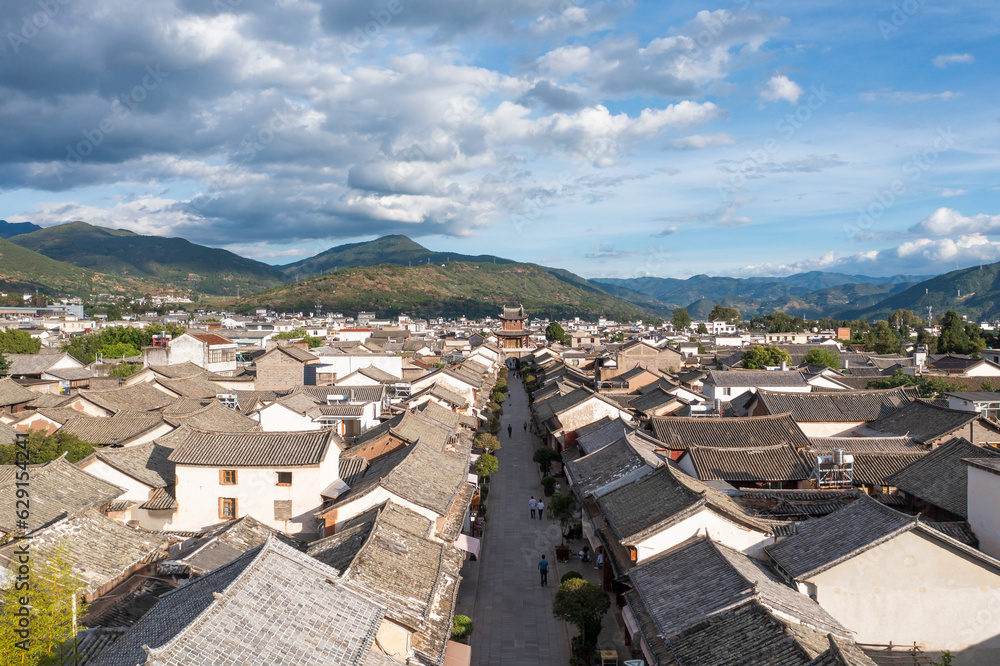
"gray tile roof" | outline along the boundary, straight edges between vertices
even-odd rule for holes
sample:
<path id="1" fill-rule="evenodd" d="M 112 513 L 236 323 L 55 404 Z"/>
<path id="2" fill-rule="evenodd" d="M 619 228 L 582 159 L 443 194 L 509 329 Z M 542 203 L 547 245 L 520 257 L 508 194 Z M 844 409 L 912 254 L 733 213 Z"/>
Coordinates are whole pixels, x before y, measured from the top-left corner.
<path id="1" fill-rule="evenodd" d="M 728 446 L 722 447 L 690 446 L 684 455 L 689 456 L 699 479 L 703 481 L 722 480 L 729 482 L 757 482 L 800 481 L 810 478 L 812 467 L 802 453 L 790 444 L 779 444 L 770 446 Z"/>
<path id="2" fill-rule="evenodd" d="M 623 432 L 619 439 L 595 452 L 570 461 L 565 462 L 565 469 L 576 493 L 582 498 L 600 489 L 618 485 L 622 479 L 637 473 L 647 473 L 664 464 L 663 458 L 655 454 L 653 450 L 659 446 L 658 441 L 637 431 Z"/>
<path id="3" fill-rule="evenodd" d="M 196 575 L 202 575 L 226 565 L 248 551 L 264 544 L 269 537 L 273 536 L 294 548 L 299 548 L 298 542 L 248 515 L 233 521 L 227 521 L 220 527 L 207 533 L 190 545 L 185 555 L 178 560 L 186 563 Z"/>
<path id="4" fill-rule="evenodd" d="M 702 537 L 640 563 L 627 574 L 654 622 L 660 635 L 670 638 L 687 628 L 697 625 L 717 612 L 754 599 L 768 609 L 799 620 L 818 630 L 848 636 L 849 632 L 812 599 L 783 583 L 762 565 L 743 554 Z"/>
<path id="5" fill-rule="evenodd" d="M 299 391 L 306 393 L 314 397 L 317 401 L 325 403 L 328 395 L 346 394 L 350 403 L 362 403 L 381 402 L 384 398 L 386 391 L 385 386 L 338 386 L 307 386 L 299 387 Z"/>
<path id="6" fill-rule="evenodd" d="M 921 457 L 889 477 L 886 481 L 906 493 L 958 516 L 967 517 L 967 470 L 962 458 L 983 458 L 1000 459 L 1000 450 L 992 448 L 976 446 L 963 438 L 955 438 L 939 447 L 925 456 Z"/>
<path id="7" fill-rule="evenodd" d="M 179 416 L 166 416 L 166 420 L 177 426 L 187 425 L 198 429 L 225 432 L 244 432 L 260 429 L 260 423 L 214 400 L 199 409 Z"/>
<path id="8" fill-rule="evenodd" d="M 173 441 L 175 449 L 168 460 L 180 465 L 266 467 L 287 467 L 303 465 L 317 465 L 324 459 L 331 446 L 345 448 L 341 439 L 333 430 L 296 432 L 252 432 L 228 433 L 205 431 L 184 426 L 170 435 L 178 435 Z"/>
<path id="9" fill-rule="evenodd" d="M 356 371 L 360 374 L 368 378 L 383 384 L 393 384 L 399 382 L 400 378 L 382 370 L 374 366 L 369 366 Z"/>
<path id="10" fill-rule="evenodd" d="M 125 493 L 124 489 L 91 475 L 65 460 L 65 455 L 42 465 L 28 465 L 30 507 L 27 532 L 35 531 L 80 510 L 103 506 Z M 22 471 L 15 465 L 0 466 L 0 506 L 9 508 L 0 513 L 0 533 L 23 532 L 18 528 L 14 511 L 18 486 L 17 474 Z"/>
<path id="11" fill-rule="evenodd" d="M 271 537 L 264 545 L 249 551 L 230 563 L 161 597 L 156 606 L 97 659 L 94 666 L 130 666 L 147 663 L 162 666 L 272 664 L 331 666 L 364 664 L 384 615 L 384 608 L 347 589 L 337 578 L 337 571 Z"/>
<path id="12" fill-rule="evenodd" d="M 49 526 L 35 532 L 32 536 L 31 547 L 34 555 L 45 557 L 61 549 L 68 561 L 72 563 L 74 575 L 83 583 L 86 594 L 91 594 L 109 584 L 117 581 L 138 565 L 155 562 L 166 554 L 162 549 L 167 540 L 165 536 L 135 530 L 105 516 L 95 509 L 88 509 L 68 516 Z M 9 561 L 11 544 L 0 550 L 0 559 Z"/>
<path id="13" fill-rule="evenodd" d="M 799 448 L 808 447 L 809 440 L 789 414 L 754 417 L 722 417 L 718 418 L 696 417 L 652 417 L 651 422 L 656 436 L 668 448 L 681 450 L 695 445 L 714 447 L 762 447 L 786 444 Z"/>
<path id="14" fill-rule="evenodd" d="M 978 413 L 947 409 L 922 400 L 917 400 L 891 415 L 867 424 L 867 429 L 875 433 L 908 436 L 920 442 L 929 442 L 958 430 L 979 418 Z"/>
<path id="15" fill-rule="evenodd" d="M 454 433 L 458 418 L 454 419 L 455 424 L 450 427 L 419 412 L 407 411 L 399 422 L 391 427 L 391 433 L 408 442 L 415 443 L 419 441 L 436 450 L 443 450 L 446 444 Z"/>
<path id="16" fill-rule="evenodd" d="M 360 457 L 352 457 L 348 455 L 344 455 L 339 458 L 339 478 L 350 487 L 353 487 L 363 476 L 368 466 L 368 462 L 366 458 Z"/>
<path id="17" fill-rule="evenodd" d="M 890 415 L 917 399 L 918 395 L 914 387 L 872 391 L 851 391 L 803 393 L 791 393 L 761 390 L 757 392 L 757 399 L 767 410 L 769 414 L 791 413 L 793 419 L 798 422 L 862 422 L 873 421 Z"/>
<path id="18" fill-rule="evenodd" d="M 446 427 L 450 432 L 454 433 L 460 424 L 461 415 L 432 401 L 428 402 L 418 407 L 417 411 L 420 415 L 430 419 Z"/>
<path id="19" fill-rule="evenodd" d="M 67 354 L 18 354 L 12 353 L 5 355 L 9 363 L 9 375 L 14 376 L 18 376 L 39 375 L 48 371 L 54 365 L 69 355 Z"/>
<path id="20" fill-rule="evenodd" d="M 768 527 L 752 517 L 730 498 L 667 464 L 636 481 L 610 491 L 597 498 L 598 505 L 611 527 L 622 542 L 628 545 L 637 543 L 681 520 L 703 508 L 709 508 L 730 520 L 766 532 Z"/>
<path id="21" fill-rule="evenodd" d="M 157 379 L 155 383 L 164 387 L 170 391 L 182 397 L 189 398 L 215 398 L 217 394 L 226 392 L 217 385 L 212 382 L 207 380 L 204 375 L 198 375 L 196 376 L 172 379 L 164 378 Z"/>
<path id="22" fill-rule="evenodd" d="M 79 395 L 113 413 L 120 411 L 152 411 L 161 409 L 171 404 L 175 398 L 147 383 L 143 382 L 130 386 L 108 390 L 80 390 Z"/>
<path id="23" fill-rule="evenodd" d="M 80 440 L 96 446 L 117 446 L 125 444 L 160 427 L 165 422 L 159 413 L 142 412 L 126 414 L 118 413 L 111 417 L 93 417 L 82 414 L 67 419 L 59 430 L 78 436 Z"/>
<path id="24" fill-rule="evenodd" d="M 577 430 L 577 445 L 585 455 L 592 453 L 620 438 L 624 432 L 630 431 L 634 427 L 620 418 L 612 419 L 607 416 L 602 418 Z"/>
<path id="25" fill-rule="evenodd" d="M 0 378 L 0 406 L 16 405 L 28 402 L 36 398 L 38 394 L 27 389 L 8 377 Z"/>
<path id="26" fill-rule="evenodd" d="M 191 362 L 187 361 L 179 364 L 161 365 L 150 365 L 149 369 L 155 374 L 170 379 L 195 376 L 205 373 L 205 369 Z"/>
<path id="27" fill-rule="evenodd" d="M 739 388 L 748 387 L 756 387 L 765 388 L 769 387 L 802 388 L 809 387 L 801 373 L 797 371 L 729 370 L 727 371 L 711 371 L 704 382 L 719 387 Z"/>
<path id="28" fill-rule="evenodd" d="M 175 464 L 168 459 L 174 448 L 167 444 L 170 436 L 151 442 L 130 447 L 98 449 L 80 463 L 96 458 L 117 470 L 153 488 L 161 488 L 174 485 L 175 475 Z"/>

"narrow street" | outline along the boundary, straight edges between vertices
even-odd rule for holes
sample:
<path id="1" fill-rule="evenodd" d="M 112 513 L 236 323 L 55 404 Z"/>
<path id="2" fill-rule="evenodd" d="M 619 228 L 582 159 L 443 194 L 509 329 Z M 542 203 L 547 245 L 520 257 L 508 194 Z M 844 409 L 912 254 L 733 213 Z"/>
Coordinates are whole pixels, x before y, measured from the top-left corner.
<path id="1" fill-rule="evenodd" d="M 560 542 L 559 524 L 549 519 L 531 521 L 528 505 L 529 496 L 542 496 L 537 467 L 531 459 L 538 440 L 523 428 L 523 423 L 530 420 L 526 393 L 521 380 L 513 378 L 508 378 L 509 394 L 504 409 L 499 437 L 502 447 L 498 454 L 500 471 L 492 477 L 487 504 L 487 522 L 479 562 L 466 562 L 462 572 L 464 579 L 458 602 L 458 612 L 471 616 L 475 628 L 471 640 L 473 665 L 563 666 L 569 661 L 569 633 L 566 624 L 552 617 L 552 602 L 559 584 L 560 570 L 556 563 L 554 546 Z M 550 563 L 548 587 L 540 587 L 537 563 L 543 552 Z M 513 437 L 508 437 L 507 424 L 513 425 Z"/>

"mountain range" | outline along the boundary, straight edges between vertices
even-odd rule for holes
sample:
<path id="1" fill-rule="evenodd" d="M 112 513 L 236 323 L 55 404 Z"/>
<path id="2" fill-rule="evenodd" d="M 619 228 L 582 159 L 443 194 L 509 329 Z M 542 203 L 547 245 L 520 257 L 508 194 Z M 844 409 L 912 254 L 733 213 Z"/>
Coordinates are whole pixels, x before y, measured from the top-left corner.
<path id="1" fill-rule="evenodd" d="M 879 277 L 815 271 L 782 277 L 733 278 L 698 275 L 685 279 L 647 277 L 626 279 L 602 278 L 587 280 L 568 271 L 493 256 L 431 251 L 403 235 L 386 236 L 372 241 L 335 246 L 312 257 L 282 266 L 272 266 L 220 249 L 195 244 L 183 239 L 144 235 L 77 222 L 42 228 L 27 222 L 13 224 L 0 220 L 0 286 L 10 289 L 35 289 L 44 293 L 87 296 L 99 293 L 137 294 L 163 291 L 223 296 L 242 296 L 235 304 L 241 311 L 265 306 L 280 310 L 313 310 L 318 302 L 327 311 L 377 310 L 385 314 L 404 312 L 419 316 L 467 314 L 473 316 L 494 314 L 502 304 L 522 303 L 532 313 L 540 316 L 603 315 L 624 320 L 669 316 L 675 308 L 686 307 L 694 318 L 705 317 L 717 305 L 737 307 L 745 318 L 778 310 L 810 318 L 883 318 L 900 308 L 926 315 L 928 305 L 938 312 L 954 308 L 971 319 L 1000 318 L 1000 263 L 955 271 L 938 276 L 906 275 Z"/>

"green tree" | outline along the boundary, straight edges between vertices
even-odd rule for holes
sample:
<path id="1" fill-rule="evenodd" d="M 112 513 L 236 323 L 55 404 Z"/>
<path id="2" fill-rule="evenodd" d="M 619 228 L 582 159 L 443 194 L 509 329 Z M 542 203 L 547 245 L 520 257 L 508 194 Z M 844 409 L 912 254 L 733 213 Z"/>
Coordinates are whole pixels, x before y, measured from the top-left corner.
<path id="1" fill-rule="evenodd" d="M 272 336 L 272 339 L 300 339 L 306 341 L 310 349 L 323 345 L 324 341 L 322 338 L 311 336 L 309 336 L 306 330 L 301 328 L 298 328 L 291 331 L 281 332 Z"/>
<path id="2" fill-rule="evenodd" d="M 37 556 L 29 549 L 27 590 L 21 589 L 14 583 L 0 593 L 0 628 L 0 663 L 7 665 L 39 665 L 71 663 L 74 611 L 77 617 L 82 617 L 88 608 L 81 598 L 84 586 L 76 574 L 68 557 L 61 548 Z M 22 638 L 14 631 L 21 618 L 16 614 L 23 606 L 22 601 L 28 601 L 30 636 L 25 644 L 17 645 Z M 74 596 L 78 600 L 74 609 Z"/>
<path id="3" fill-rule="evenodd" d="M 563 545 L 565 545 L 565 535 L 569 530 L 571 525 L 577 514 L 577 504 L 575 498 L 572 494 L 564 493 L 555 493 L 550 499 L 547 505 L 550 518 L 557 520 L 560 524 L 563 536 Z"/>
<path id="4" fill-rule="evenodd" d="M 716 321 L 723 320 L 732 325 L 738 324 L 742 319 L 741 315 L 738 309 L 734 307 L 728 307 L 716 304 L 713 308 L 708 318 L 711 321 Z"/>
<path id="5" fill-rule="evenodd" d="M 951 353 L 966 354 L 971 342 L 965 324 L 956 311 L 948 310 L 942 319 L 940 336 L 938 340 L 938 353 L 945 354 Z"/>
<path id="6" fill-rule="evenodd" d="M 496 457 L 488 453 L 485 453 L 478 458 L 475 464 L 474 469 L 475 473 L 481 478 L 486 478 L 498 471 L 499 467 L 498 461 Z"/>
<path id="7" fill-rule="evenodd" d="M 687 309 L 682 307 L 674 310 L 671 319 L 673 326 L 676 331 L 684 331 L 688 329 L 692 321 Z"/>
<path id="8" fill-rule="evenodd" d="M 805 356 L 803 362 L 811 365 L 824 366 L 835 369 L 839 369 L 840 365 L 840 360 L 839 353 L 834 349 L 823 347 L 816 347 L 809 350 Z"/>
<path id="9" fill-rule="evenodd" d="M 768 367 L 780 366 L 782 361 L 789 363 L 791 362 L 791 357 L 785 349 L 772 345 L 764 345 L 752 347 L 744 353 L 742 359 L 743 367 L 747 369 L 761 369 Z"/>
<path id="10" fill-rule="evenodd" d="M 925 329 L 918 331 L 917 340 L 916 339 L 917 344 L 926 346 L 928 354 L 937 354 L 938 346 L 937 348 L 938 338 L 929 331 Z"/>
<path id="11" fill-rule="evenodd" d="M 461 642 L 466 642 L 475 629 L 472 621 L 467 615 L 456 614 L 453 619 L 452 639 Z"/>
<path id="12" fill-rule="evenodd" d="M 552 448 L 548 446 L 544 446 L 537 448 L 533 455 L 533 462 L 539 465 L 543 475 L 547 475 L 551 469 L 552 463 L 561 459 L 560 454 Z"/>
<path id="13" fill-rule="evenodd" d="M 99 354 L 107 361 L 137 356 L 141 355 L 141 351 L 133 346 L 131 343 L 121 342 L 111 344 L 101 347 Z"/>
<path id="14" fill-rule="evenodd" d="M 0 354 L 0 376 L 5 376 L 9 374 L 9 362 L 6 357 L 2 354 Z"/>
<path id="15" fill-rule="evenodd" d="M 115 364 L 108 372 L 108 375 L 112 377 L 127 378 L 144 368 L 143 363 L 131 363 L 123 362 Z"/>
<path id="16" fill-rule="evenodd" d="M 491 455 L 502 448 L 499 440 L 495 435 L 487 433 L 480 433 L 475 438 L 474 443 L 474 447 L 482 449 L 487 453 Z"/>
<path id="17" fill-rule="evenodd" d="M 886 320 L 879 320 L 875 324 L 869 331 L 864 334 L 863 339 L 866 351 L 870 351 L 879 354 L 898 354 L 902 352 L 902 343 L 896 331 L 892 329 Z"/>
<path id="18" fill-rule="evenodd" d="M 553 321 L 546 327 L 545 334 L 547 340 L 555 342 L 566 343 L 570 342 L 570 338 L 562 327 L 558 322 Z"/>
<path id="19" fill-rule="evenodd" d="M 703 322 L 698 324 L 696 332 L 701 335 L 705 335 L 709 332 L 707 327 L 705 323 L 704 324 Z"/>
<path id="20" fill-rule="evenodd" d="M 27 447 L 30 464 L 38 464 L 48 462 L 57 458 L 65 452 L 69 462 L 75 463 L 93 453 L 93 446 L 80 440 L 76 435 L 60 430 L 48 436 L 42 430 L 34 430 L 29 434 Z M 7 465 L 16 464 L 16 444 L 9 445 L 0 445 L 0 464 Z"/>
<path id="21" fill-rule="evenodd" d="M 36 354 L 40 349 L 41 345 L 41 341 L 34 338 L 26 331 L 14 329 L 6 329 L 0 332 L 0 352 L 4 353 L 25 354 Z"/>
<path id="22" fill-rule="evenodd" d="M 610 596 L 594 584 L 584 579 L 573 579 L 561 584 L 555 596 L 553 607 L 553 616 L 576 626 L 583 644 L 591 651 L 595 647 L 602 627 L 602 619 L 610 607 Z"/>

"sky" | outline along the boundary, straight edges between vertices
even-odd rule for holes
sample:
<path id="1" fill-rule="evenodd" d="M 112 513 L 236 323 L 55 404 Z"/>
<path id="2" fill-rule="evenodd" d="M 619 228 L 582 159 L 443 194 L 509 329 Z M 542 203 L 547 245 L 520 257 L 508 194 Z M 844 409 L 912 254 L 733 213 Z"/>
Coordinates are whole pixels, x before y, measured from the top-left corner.
<path id="1" fill-rule="evenodd" d="M 991 0 L 795 1 L 723 0 L 713 4 L 630 0 L 155 0 L 4 0 L 0 14 L 0 219 L 50 226 L 75 220 L 147 234 L 182 237 L 273 264 L 289 263 L 339 244 L 403 233 L 433 250 L 496 255 L 568 269 L 586 277 L 778 275 L 817 270 L 874 276 L 935 274 L 1000 259 L 1000 108 L 996 69 L 1000 56 L 1000 4 Z"/>

